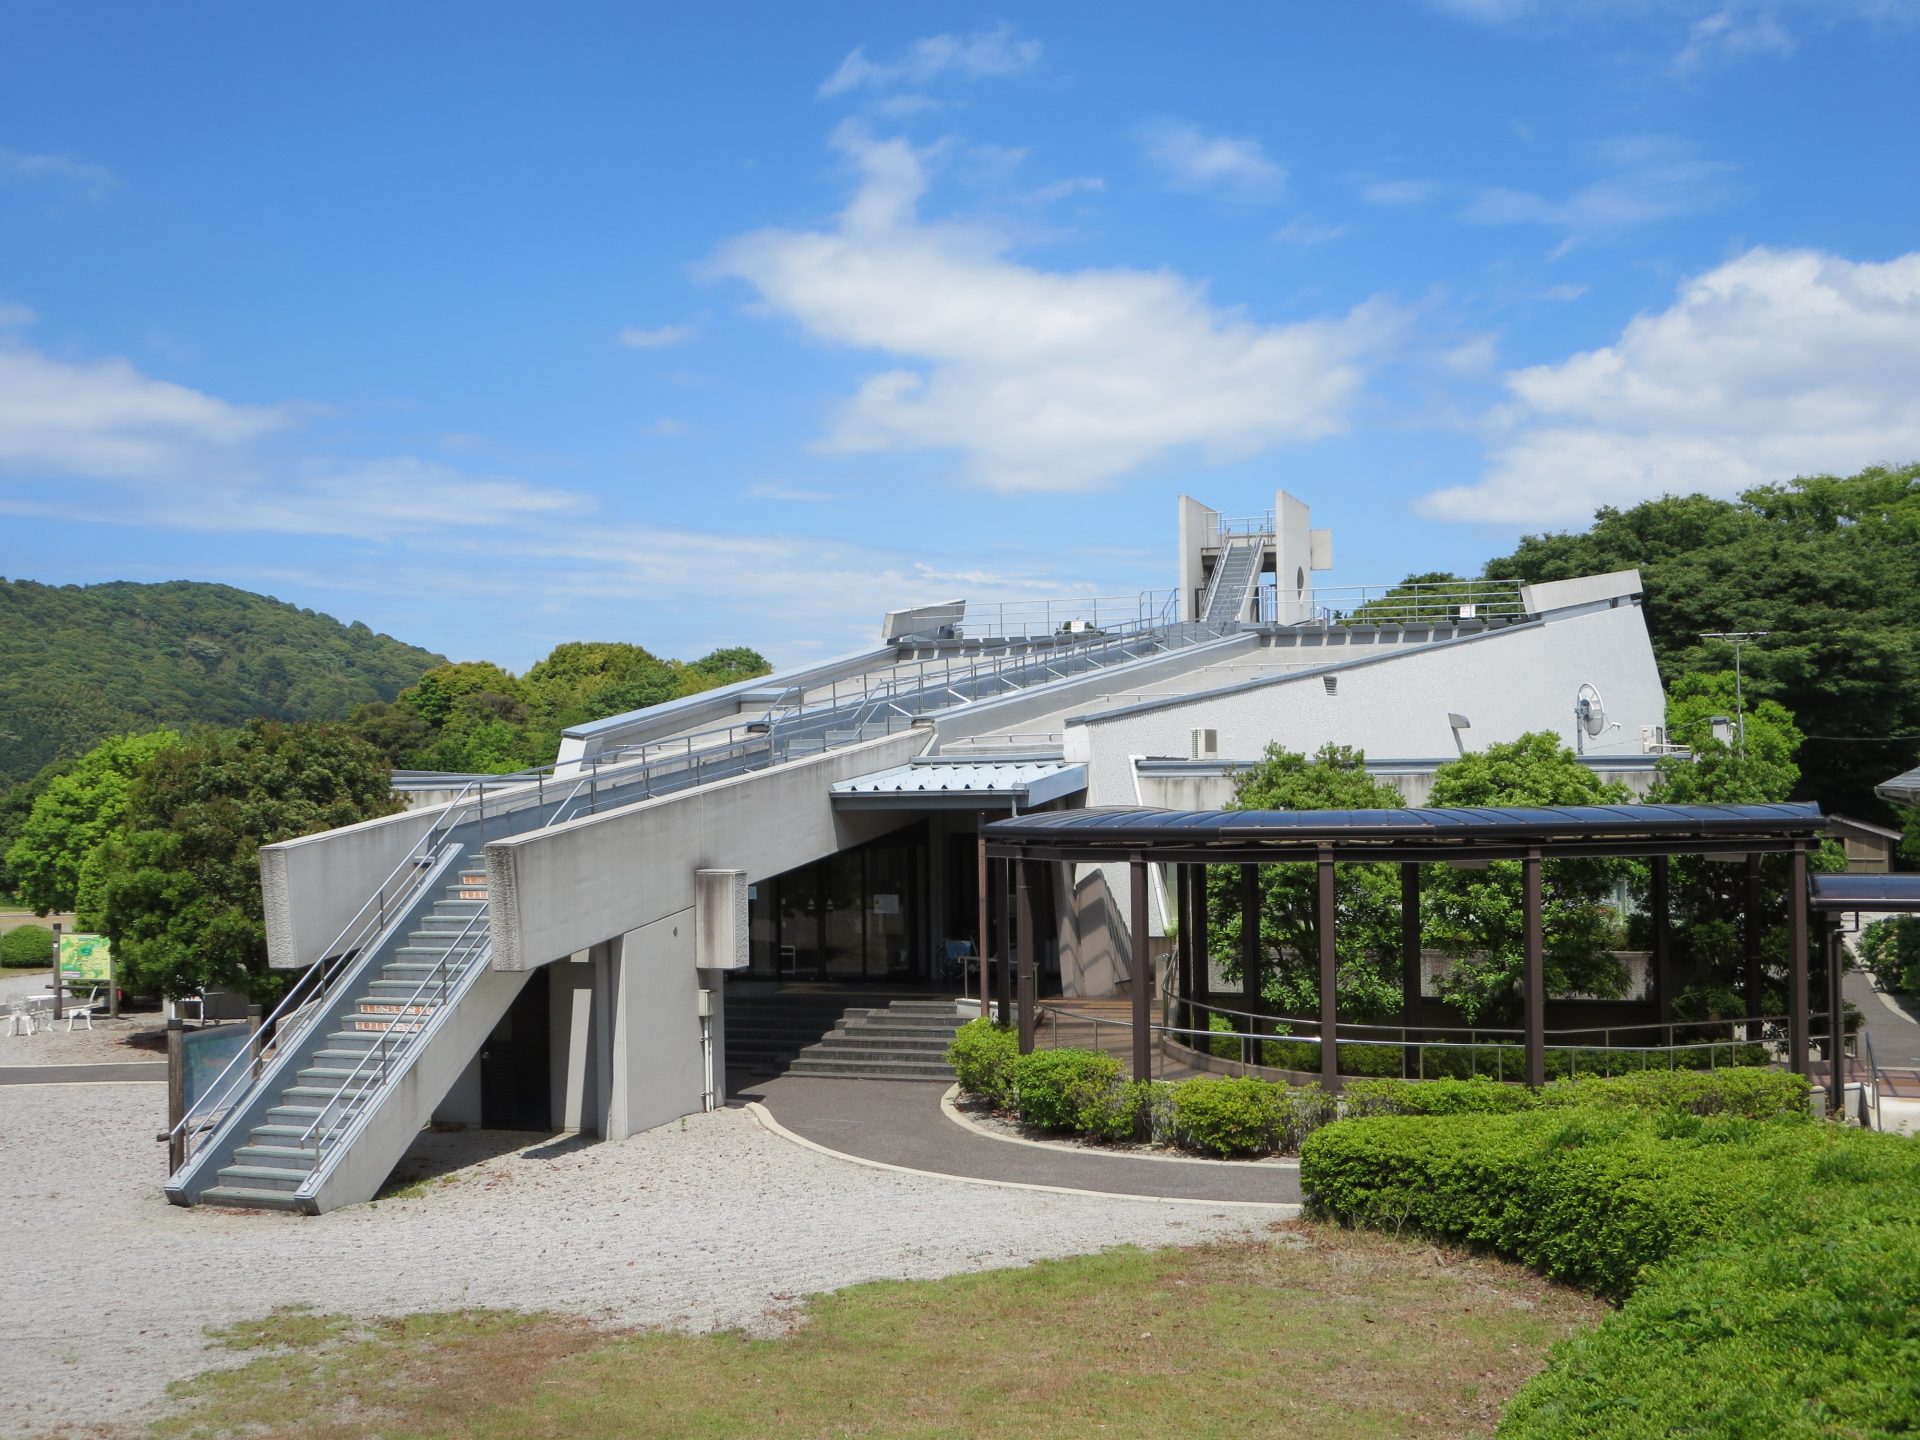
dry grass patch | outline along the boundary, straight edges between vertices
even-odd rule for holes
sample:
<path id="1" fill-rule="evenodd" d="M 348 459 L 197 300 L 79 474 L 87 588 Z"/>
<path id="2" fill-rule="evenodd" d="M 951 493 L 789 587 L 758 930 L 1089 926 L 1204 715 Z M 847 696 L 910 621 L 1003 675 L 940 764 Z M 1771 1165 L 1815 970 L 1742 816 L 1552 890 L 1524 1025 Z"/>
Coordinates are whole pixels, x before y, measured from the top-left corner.
<path id="1" fill-rule="evenodd" d="M 654 1437 L 977 1436 L 1040 1437 L 1292 1434 L 1326 1438 L 1489 1434 L 1508 1397 L 1542 1365 L 1549 1345 L 1597 1319 L 1601 1305 L 1504 1264 L 1375 1235 L 1287 1223 L 1262 1239 L 1149 1252 L 1131 1249 L 931 1282 L 884 1282 L 807 1300 L 781 1336 L 642 1334 L 610 1337 L 573 1321 L 473 1312 L 361 1324 L 295 1312 L 223 1333 L 227 1345 L 268 1348 L 259 1359 L 179 1387 L 190 1409 L 154 1428 L 155 1440 L 242 1434 L 310 1440 L 344 1437 L 562 1437 L 636 1433 Z"/>

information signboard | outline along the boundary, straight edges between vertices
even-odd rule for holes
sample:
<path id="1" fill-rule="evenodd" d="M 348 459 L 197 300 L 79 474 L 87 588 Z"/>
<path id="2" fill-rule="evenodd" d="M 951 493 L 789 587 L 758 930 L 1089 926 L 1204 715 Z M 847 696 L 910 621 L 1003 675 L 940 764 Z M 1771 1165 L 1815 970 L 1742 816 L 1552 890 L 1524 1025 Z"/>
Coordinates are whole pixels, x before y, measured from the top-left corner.
<path id="1" fill-rule="evenodd" d="M 75 933 L 61 935 L 59 939 L 59 967 L 62 981 L 69 984 L 108 984 L 113 976 L 109 937 L 93 934 Z"/>

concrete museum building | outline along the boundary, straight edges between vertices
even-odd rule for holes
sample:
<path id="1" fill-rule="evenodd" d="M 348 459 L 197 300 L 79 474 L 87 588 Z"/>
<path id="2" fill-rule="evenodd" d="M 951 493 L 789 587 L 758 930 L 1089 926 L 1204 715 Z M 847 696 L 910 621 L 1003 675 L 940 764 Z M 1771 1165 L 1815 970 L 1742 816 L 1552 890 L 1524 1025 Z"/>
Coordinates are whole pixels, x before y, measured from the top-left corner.
<path id="1" fill-rule="evenodd" d="M 1275 742 L 1308 754 L 1329 741 L 1355 747 L 1416 806 L 1445 759 L 1532 731 L 1556 731 L 1594 767 L 1643 794 L 1664 746 L 1664 702 L 1633 571 L 1556 582 L 1327 589 L 1313 577 L 1331 566 L 1331 539 L 1290 494 L 1261 516 L 1232 519 L 1184 496 L 1178 503 L 1177 588 L 1123 599 L 978 606 L 960 601 L 890 612 L 872 649 L 573 728 L 543 773 L 448 782 L 403 813 L 268 847 L 261 864 L 272 965 L 303 973 L 258 1044 L 202 1094 L 177 1130 L 170 1199 L 318 1211 L 371 1197 L 429 1119 L 622 1137 L 714 1105 L 769 1014 L 880 994 L 953 996 L 980 983 L 974 947 L 1004 932 L 1010 897 L 983 892 L 981 825 L 1010 815 L 1075 807 L 1210 808 L 1227 802 L 1233 773 Z M 1128 993 L 1163 940 L 1169 897 L 1155 882 L 1147 935 L 1132 934 L 1128 866 L 1053 865 L 1029 899 L 1041 991 L 1088 998 Z"/>

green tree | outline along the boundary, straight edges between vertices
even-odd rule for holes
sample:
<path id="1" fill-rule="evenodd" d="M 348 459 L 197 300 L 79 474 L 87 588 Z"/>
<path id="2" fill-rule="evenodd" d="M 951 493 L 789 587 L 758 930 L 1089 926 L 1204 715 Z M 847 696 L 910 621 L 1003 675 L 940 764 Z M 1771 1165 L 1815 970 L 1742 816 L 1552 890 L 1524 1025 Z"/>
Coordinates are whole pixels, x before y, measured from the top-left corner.
<path id="1" fill-rule="evenodd" d="M 1337 995 L 1344 1017 L 1361 1021 L 1400 1011 L 1402 998 L 1398 979 L 1399 885 L 1396 866 L 1343 863 L 1335 868 Z M 1276 863 L 1259 867 L 1262 994 L 1269 1007 L 1291 1013 L 1311 1012 L 1319 1005 L 1317 866 Z M 1237 776 L 1229 808 L 1245 810 L 1392 809 L 1405 804 L 1395 787 L 1366 775 L 1363 751 L 1329 744 L 1311 758 L 1270 743 L 1259 763 Z M 1238 867 L 1210 867 L 1208 879 L 1209 948 L 1225 976 L 1236 981 L 1242 978 L 1242 913 Z"/>
<path id="2" fill-rule="evenodd" d="M 39 794 L 5 857 L 20 900 L 41 915 L 73 909 L 78 898 L 82 872 L 89 857 L 121 824 L 127 813 L 136 779 L 157 753 L 180 743 L 178 732 L 164 730 L 112 738 L 95 747 Z"/>
<path id="3" fill-rule="evenodd" d="M 1658 803 L 1769 803 L 1789 799 L 1801 776 L 1795 759 L 1803 738 L 1791 712 L 1777 701 L 1748 699 L 1742 727 L 1736 705 L 1736 680 L 1731 670 L 1683 674 L 1668 687 L 1667 728 L 1670 743 L 1686 746 L 1690 754 L 1663 756 L 1659 762 Z M 1715 720 L 1725 720 L 1728 739 L 1717 738 Z"/>
<path id="4" fill-rule="evenodd" d="M 460 701 L 473 696 L 490 695 L 511 703 L 524 703 L 528 697 L 527 687 L 509 672 L 490 662 L 452 662 L 432 668 L 399 695 L 398 704 L 419 716 L 427 725 L 436 729 L 446 724 Z"/>
<path id="5" fill-rule="evenodd" d="M 1878 738 L 1920 732 L 1920 585 L 1915 585 L 1915 555 L 1920 553 L 1920 465 L 1896 469 L 1872 468 L 1850 477 L 1816 476 L 1755 488 L 1732 502 L 1699 495 L 1668 496 L 1626 509 L 1602 508 L 1584 533 L 1527 536 L 1511 555 L 1488 562 L 1487 577 L 1542 581 L 1628 568 L 1639 568 L 1645 589 L 1647 622 L 1663 678 L 1671 688 L 1687 675 L 1725 669 L 1732 656 L 1725 642 L 1704 638 L 1705 632 L 1766 631 L 1768 636 L 1742 650 L 1749 702 L 1771 698 L 1786 706 L 1808 736 L 1796 796 L 1818 800 L 1829 809 L 1868 817 L 1879 813 L 1872 786 L 1901 768 L 1912 753 L 1911 742 Z"/>
<path id="6" fill-rule="evenodd" d="M 1449 955 L 1451 964 L 1439 984 L 1440 994 L 1473 1021 L 1515 1015 L 1524 961 L 1522 863 L 1492 860 L 1483 870 L 1434 865 L 1423 867 L 1423 921 L 1425 942 Z M 1624 994 L 1626 975 L 1614 952 L 1625 938 L 1613 897 L 1628 872 L 1625 862 L 1597 859 L 1553 860 L 1542 865 L 1543 917 L 1547 993 Z M 1623 786 L 1602 781 L 1551 733 L 1538 731 L 1443 764 L 1436 771 L 1429 802 L 1433 807 L 1572 806 L 1620 803 L 1631 798 Z"/>
<path id="7" fill-rule="evenodd" d="M 340 724 L 284 724 L 256 720 L 238 730 L 197 732 L 154 755 L 137 780 L 123 829 L 95 854 L 100 876 L 98 913 L 85 917 L 110 936 L 129 988 L 177 997 L 204 984 L 242 990 L 255 1000 L 269 1000 L 284 987 L 284 977 L 268 970 L 258 860 L 260 846 L 398 811 L 384 757 Z"/>

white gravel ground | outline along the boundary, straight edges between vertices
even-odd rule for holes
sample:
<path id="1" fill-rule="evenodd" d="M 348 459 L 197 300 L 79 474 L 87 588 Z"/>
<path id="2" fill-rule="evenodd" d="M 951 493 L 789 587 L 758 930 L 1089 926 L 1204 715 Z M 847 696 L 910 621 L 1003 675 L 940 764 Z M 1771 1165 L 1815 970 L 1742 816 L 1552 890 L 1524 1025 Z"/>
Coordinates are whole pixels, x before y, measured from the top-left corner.
<path id="1" fill-rule="evenodd" d="M 295 1303 L 365 1316 L 470 1306 L 565 1311 L 617 1323 L 705 1329 L 753 1323 L 804 1295 L 883 1277 L 933 1277 L 1132 1243 L 1187 1243 L 1264 1224 L 1246 1211 L 1003 1190 L 869 1169 L 808 1151 L 769 1133 L 738 1109 L 695 1118 L 615 1145 L 539 1141 L 490 1159 L 481 1154 L 495 1135 L 426 1136 L 406 1164 L 466 1162 L 417 1198 L 389 1199 L 313 1218 L 170 1207 L 162 1197 L 164 1086 L 124 1085 L 0 1087 L 0 1210 L 6 1273 L 0 1280 L 0 1434 L 32 1436 L 59 1426 L 136 1421 L 161 1407 L 165 1383 L 225 1361 L 205 1344 L 203 1330 Z"/>

